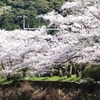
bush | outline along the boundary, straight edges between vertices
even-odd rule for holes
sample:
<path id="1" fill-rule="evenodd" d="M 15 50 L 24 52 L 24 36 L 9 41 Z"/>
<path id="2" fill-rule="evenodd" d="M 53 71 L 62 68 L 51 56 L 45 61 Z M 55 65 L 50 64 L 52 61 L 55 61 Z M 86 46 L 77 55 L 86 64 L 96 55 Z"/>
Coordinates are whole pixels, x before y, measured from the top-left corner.
<path id="1" fill-rule="evenodd" d="M 92 67 L 87 67 L 83 72 L 82 77 L 83 75 L 83 78 L 89 77 L 94 79 L 96 81 L 100 81 L 100 66 L 90 66 Z"/>
<path id="2" fill-rule="evenodd" d="M 21 74 L 14 74 L 10 76 L 9 76 L 8 80 L 17 80 L 21 78 L 22 78 Z"/>
<path id="3" fill-rule="evenodd" d="M 0 1 L 0 7 L 2 6 L 6 6 L 5 5 L 4 3 Z"/>

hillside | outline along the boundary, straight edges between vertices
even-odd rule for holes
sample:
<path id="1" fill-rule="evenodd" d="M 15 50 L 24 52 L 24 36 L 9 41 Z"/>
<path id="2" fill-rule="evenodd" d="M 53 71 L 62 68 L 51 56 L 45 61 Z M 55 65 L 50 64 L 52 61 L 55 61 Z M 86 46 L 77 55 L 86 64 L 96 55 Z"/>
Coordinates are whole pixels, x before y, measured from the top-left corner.
<path id="1" fill-rule="evenodd" d="M 18 17 L 21 16 L 25 15 L 29 18 L 25 19 L 28 20 L 25 22 L 29 23 L 29 26 L 32 27 L 38 27 L 44 25 L 48 24 L 47 23 L 46 21 L 40 18 L 37 18 L 37 15 L 44 14 L 53 10 L 59 11 L 60 8 L 63 3 L 64 3 L 63 0 L 0 0 L 0 19 L 1 23 L 0 24 L 0 28 L 3 29 L 11 30 L 16 29 L 23 28 L 22 25 L 22 17 Z M 27 27 L 27 24 L 26 25 Z"/>

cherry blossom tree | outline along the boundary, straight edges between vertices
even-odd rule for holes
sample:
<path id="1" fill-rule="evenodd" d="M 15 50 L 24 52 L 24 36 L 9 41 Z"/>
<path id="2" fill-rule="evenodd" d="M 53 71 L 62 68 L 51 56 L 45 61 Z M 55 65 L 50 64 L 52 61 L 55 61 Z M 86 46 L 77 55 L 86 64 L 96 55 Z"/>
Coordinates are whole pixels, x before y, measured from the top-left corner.
<path id="1" fill-rule="evenodd" d="M 100 12 L 99 4 L 100 4 L 99 0 L 75 0 L 71 2 L 65 2 L 61 8 L 60 11 L 62 12 L 59 14 L 54 11 L 48 13 L 44 15 L 40 15 L 45 19 L 50 21 L 50 25 L 49 23 L 48 27 L 54 25 L 61 30 L 52 35 L 48 34 L 48 31 L 46 31 L 45 26 L 41 27 L 40 30 L 33 31 L 19 30 L 10 31 L 0 30 L 0 61 L 2 61 L 2 63 L 5 69 L 2 69 L 0 73 L 4 76 L 4 73 L 16 73 L 22 69 L 27 67 L 30 69 L 30 73 L 34 75 L 36 71 L 42 74 L 47 72 L 49 68 L 51 68 L 56 65 L 65 63 L 70 60 L 73 62 L 80 63 L 100 64 L 100 21 L 99 10 Z"/>

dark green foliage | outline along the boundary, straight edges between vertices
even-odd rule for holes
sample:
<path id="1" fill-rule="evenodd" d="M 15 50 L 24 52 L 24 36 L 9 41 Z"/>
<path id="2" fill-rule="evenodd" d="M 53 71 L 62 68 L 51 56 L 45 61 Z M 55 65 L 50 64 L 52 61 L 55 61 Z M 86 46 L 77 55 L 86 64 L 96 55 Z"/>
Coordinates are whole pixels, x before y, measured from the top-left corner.
<path id="1" fill-rule="evenodd" d="M 15 19 L 14 20 L 15 16 L 12 12 L 11 14 L 9 13 L 7 14 L 3 14 L 5 15 L 0 16 L 1 26 L 0 24 L 1 29 L 3 29 L 12 30 L 16 28 L 16 29 L 20 27 L 19 26 Z"/>
<path id="2" fill-rule="evenodd" d="M 84 70 L 83 74 L 83 78 L 88 77 L 90 77 L 97 81 L 100 81 L 100 66 L 95 67 L 97 66 L 91 66 L 93 67 L 88 67 Z"/>
<path id="3" fill-rule="evenodd" d="M 4 3 L 0 1 L 0 7 L 4 6 L 5 4 Z"/>
<path id="4" fill-rule="evenodd" d="M 6 81 L 9 81 L 14 80 L 12 81 L 16 80 L 17 82 L 17 80 L 22 78 L 23 77 L 19 74 L 12 74 L 14 75 L 10 75 L 9 78 L 8 77 Z"/>
<path id="5" fill-rule="evenodd" d="M 2 29 L 11 30 L 19 28 L 22 28 L 22 18 L 17 18 L 17 16 L 21 16 L 25 15 L 29 17 L 26 19 L 26 23 L 29 23 L 29 26 L 32 27 L 38 27 L 42 25 L 46 25 L 47 23 L 48 22 L 40 18 L 36 18 L 37 15 L 41 14 L 45 14 L 50 11 L 54 10 L 59 11 L 59 9 L 63 3 L 63 0 L 0 0 L 0 5 L 1 7 L 5 5 L 7 6 L 11 6 L 11 11 L 5 14 L 5 13 L 2 15 L 0 15 L 0 28 Z M 28 25 L 25 26 L 28 27 Z"/>

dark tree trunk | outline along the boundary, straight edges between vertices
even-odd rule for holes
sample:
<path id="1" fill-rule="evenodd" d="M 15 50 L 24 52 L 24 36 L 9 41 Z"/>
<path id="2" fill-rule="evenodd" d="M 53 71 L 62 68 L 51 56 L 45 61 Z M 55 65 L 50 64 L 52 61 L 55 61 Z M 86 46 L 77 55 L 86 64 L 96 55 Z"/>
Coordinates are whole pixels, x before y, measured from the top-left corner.
<path id="1" fill-rule="evenodd" d="M 79 75 L 79 70 L 76 70 L 76 76 L 78 79 Z"/>

